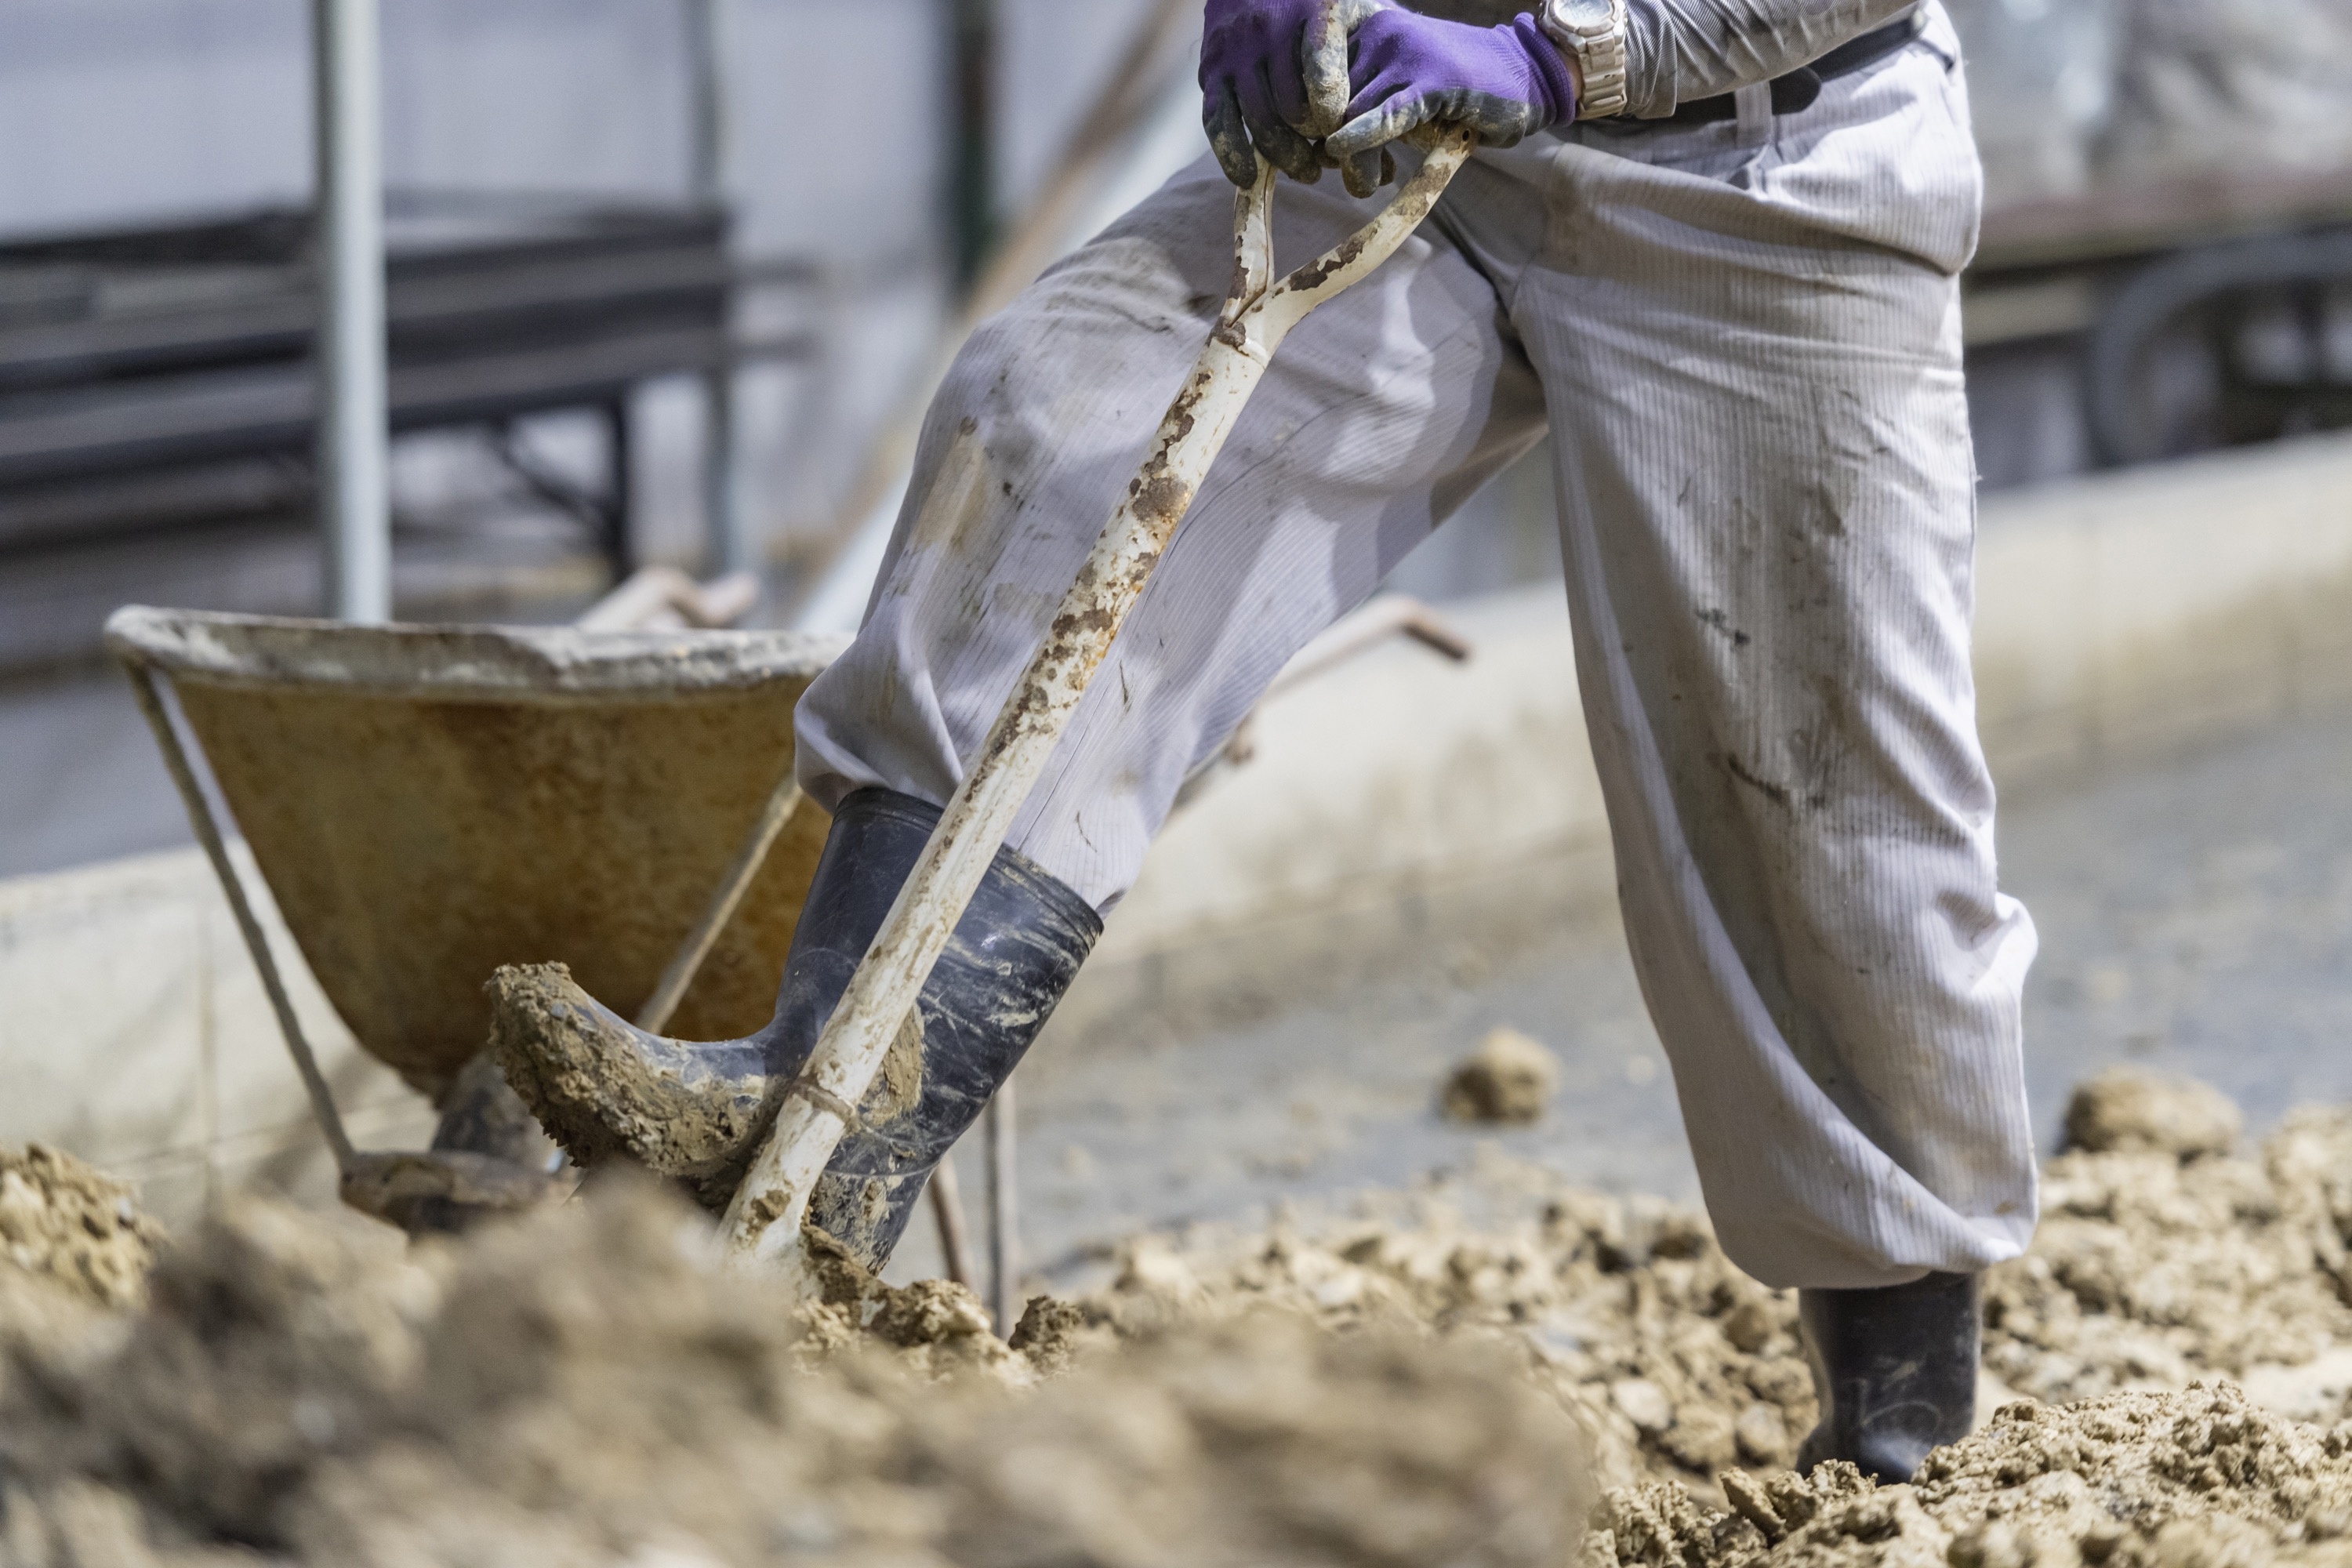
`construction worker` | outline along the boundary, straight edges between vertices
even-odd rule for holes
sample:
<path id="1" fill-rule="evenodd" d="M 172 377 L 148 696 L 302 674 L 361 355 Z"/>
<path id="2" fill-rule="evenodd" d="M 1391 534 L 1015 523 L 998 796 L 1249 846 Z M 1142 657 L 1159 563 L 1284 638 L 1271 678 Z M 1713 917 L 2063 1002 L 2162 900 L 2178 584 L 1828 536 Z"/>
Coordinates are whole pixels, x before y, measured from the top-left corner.
<path id="1" fill-rule="evenodd" d="M 2034 928 L 1996 885 L 1992 790 L 1976 731 L 1969 652 L 1974 505 L 1956 279 L 1974 247 L 1981 194 L 1955 37 L 1937 0 L 1549 0 L 1536 10 L 1457 22 L 1365 0 L 1209 0 L 1202 75 L 1212 150 L 977 331 L 931 406 L 907 503 L 856 641 L 810 689 L 796 720 L 800 781 L 835 817 L 768 1030 L 719 1047 L 660 1042 L 599 1014 L 589 1049 L 623 1095 L 534 1097 L 551 1131 L 727 1189 L 885 914 L 1214 320 L 1231 275 L 1231 189 L 1266 159 L 1284 172 L 1274 227 L 1284 258 L 1305 259 L 1360 225 L 1418 123 L 1466 121 L 1484 142 L 1413 240 L 1288 337 L 920 997 L 919 1079 L 885 1072 L 812 1203 L 815 1220 L 878 1268 L 937 1161 L 1004 1080 L 1071 981 L 1191 771 L 1215 752 L 1292 653 L 1359 601 L 1475 489 L 1549 432 L 1580 686 L 1608 807 L 1631 951 L 1674 1072 L 1709 1209 L 1728 1256 L 1768 1285 L 1796 1288 L 1823 1406 L 1802 1462 L 1839 1457 L 1895 1479 L 1972 1423 L 1981 1271 L 2025 1248 L 2038 1200 L 2021 1062 L 2020 999 Z M 529 1018 L 500 1025 L 530 1052 Z"/>

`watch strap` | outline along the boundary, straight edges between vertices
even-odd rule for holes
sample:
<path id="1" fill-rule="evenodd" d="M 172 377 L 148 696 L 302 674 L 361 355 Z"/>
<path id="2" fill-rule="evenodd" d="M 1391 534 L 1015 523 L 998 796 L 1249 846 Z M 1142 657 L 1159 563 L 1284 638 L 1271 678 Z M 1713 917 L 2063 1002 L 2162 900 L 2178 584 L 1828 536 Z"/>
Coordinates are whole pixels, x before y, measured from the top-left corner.
<path id="1" fill-rule="evenodd" d="M 1570 21 L 1563 0 L 1546 0 L 1538 16 L 1539 26 L 1555 45 L 1576 58 L 1582 80 L 1582 95 L 1577 106 L 1576 119 L 1605 118 L 1623 113 L 1628 107 L 1630 93 L 1626 0 L 1610 0 L 1608 20 L 1602 26 L 1580 28 Z"/>

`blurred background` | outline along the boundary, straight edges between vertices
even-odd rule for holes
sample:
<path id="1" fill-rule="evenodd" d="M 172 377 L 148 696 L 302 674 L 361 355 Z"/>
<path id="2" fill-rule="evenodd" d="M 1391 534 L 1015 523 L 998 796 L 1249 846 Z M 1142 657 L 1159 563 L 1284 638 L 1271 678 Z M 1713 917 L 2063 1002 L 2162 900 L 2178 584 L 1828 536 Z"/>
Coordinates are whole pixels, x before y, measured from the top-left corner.
<path id="1" fill-rule="evenodd" d="M 916 417 L 967 324 L 1199 153 L 1198 0 L 392 0 L 381 24 L 394 610 L 402 620 L 568 622 L 643 567 L 751 579 L 743 626 L 851 628 L 904 486 Z M 1990 201 L 1963 314 L 1984 509 L 1978 634 L 1982 721 L 2010 813 L 2004 875 L 2043 915 L 2034 1068 L 2045 1111 L 2077 1070 L 2130 1055 L 2218 1076 L 2261 1117 L 2343 1084 L 2351 942 L 2352 447 L 2327 433 L 2352 419 L 2352 0 L 1946 0 L 1961 34 Z M 1449 1156 L 1425 1093 L 1448 1052 L 1496 1023 L 1535 1029 L 1570 1060 L 1570 1123 L 1538 1135 L 1586 1178 L 1683 1192 L 1689 1179 L 1658 1054 L 1612 929 L 1606 849 L 1568 667 L 1546 456 L 1538 451 L 1490 485 L 1395 574 L 1474 656 L 1459 667 L 1393 644 L 1266 708 L 1249 763 L 1179 819 L 1057 1027 L 1066 1040 L 1185 1040 L 1207 1067 L 1179 1075 L 1072 1048 L 1034 1098 L 1047 1241 L 1263 1196 L 1299 1179 L 1389 1178 Z M 308 364 L 315 318 L 310 7 L 299 0 L 14 0 L 0 8 L 0 992 L 106 973 L 41 956 L 104 926 L 109 888 L 211 910 L 217 899 L 100 626 L 124 602 L 309 616 L 325 605 Z M 154 1009 L 210 1041 L 235 937 L 202 936 Z M 0 1018 L 0 1055 L 23 1077 L 102 980 Z M 197 1157 L 184 1129 L 89 1142 L 134 1171 Z M 90 1059 L 161 1027 L 132 1009 L 91 1036 Z M 1157 1117 L 1175 1130 L 1166 1167 L 1136 1154 L 1129 1129 Z M 1330 1095 L 1240 1099 L 1243 1086 L 1321 1074 Z M 0 1127 L 20 1137 L 100 1124 L 63 1109 Z M 1377 1069 L 1335 1068 L 1370 1033 L 1394 1045 Z M 277 1079 L 254 1128 L 300 1126 Z M 1179 1093 L 1204 1072 L 1231 1095 Z"/>
<path id="2" fill-rule="evenodd" d="M 909 429 L 976 288 L 983 309 L 1197 153 L 1197 4 L 1149 0 L 403 0 L 383 12 L 381 64 L 391 304 L 395 600 L 404 619 L 565 619 L 635 565 L 757 570 L 765 588 L 751 624 L 849 626 L 901 486 Z M 146 745 L 114 680 L 91 668 L 103 615 L 126 600 L 302 615 L 322 603 L 303 364 L 307 352 L 312 139 L 308 8 L 297 0 L 16 0 L 0 20 L 0 875 L 175 843 L 185 835 L 162 782 L 124 777 L 121 749 Z M 2352 341 L 2336 279 L 2351 270 L 2352 70 L 2352 11 L 2335 0 L 1957 0 L 1990 205 L 1966 315 L 1980 469 L 1990 489 L 2325 427 L 2343 416 Z M 1556 572 L 1542 455 L 1497 482 L 1401 574 L 1401 586 L 1442 600 Z"/>

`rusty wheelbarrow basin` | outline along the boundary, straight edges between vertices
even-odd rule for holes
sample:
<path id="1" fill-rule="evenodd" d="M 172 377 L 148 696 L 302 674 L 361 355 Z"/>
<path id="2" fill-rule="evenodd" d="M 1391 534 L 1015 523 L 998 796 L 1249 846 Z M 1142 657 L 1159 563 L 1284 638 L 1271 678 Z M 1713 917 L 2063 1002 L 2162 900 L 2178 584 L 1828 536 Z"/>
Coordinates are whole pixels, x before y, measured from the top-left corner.
<path id="1" fill-rule="evenodd" d="M 110 618 L 106 640 L 148 698 L 167 683 L 303 957 L 361 1047 L 436 1101 L 488 1037 L 484 982 L 502 963 L 561 961 L 595 994 L 632 1008 L 652 994 L 793 762 L 793 705 L 847 639 L 772 631 L 585 631 L 570 627 L 374 626 L 131 606 Z M 671 1031 L 691 1038 L 730 1038 L 765 1023 L 828 824 L 814 807 L 793 812 L 677 1007 Z M 149 709 L 172 762 L 160 700 Z"/>

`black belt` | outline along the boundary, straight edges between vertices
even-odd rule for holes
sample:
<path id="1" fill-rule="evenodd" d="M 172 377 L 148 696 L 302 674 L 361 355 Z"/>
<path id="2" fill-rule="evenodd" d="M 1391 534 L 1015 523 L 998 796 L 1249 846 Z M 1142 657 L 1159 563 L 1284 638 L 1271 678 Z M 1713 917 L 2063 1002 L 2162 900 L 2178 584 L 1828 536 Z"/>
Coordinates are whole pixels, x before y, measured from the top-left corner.
<path id="1" fill-rule="evenodd" d="M 1918 37 L 1926 20 L 1924 9 L 1843 43 L 1804 67 L 1769 80 L 1773 114 L 1794 114 L 1810 107 L 1819 96 L 1825 82 L 1855 72 L 1899 50 Z M 1679 124 L 1707 123 L 1736 119 L 1736 94 L 1723 94 L 1683 103 L 1665 120 Z"/>

